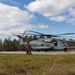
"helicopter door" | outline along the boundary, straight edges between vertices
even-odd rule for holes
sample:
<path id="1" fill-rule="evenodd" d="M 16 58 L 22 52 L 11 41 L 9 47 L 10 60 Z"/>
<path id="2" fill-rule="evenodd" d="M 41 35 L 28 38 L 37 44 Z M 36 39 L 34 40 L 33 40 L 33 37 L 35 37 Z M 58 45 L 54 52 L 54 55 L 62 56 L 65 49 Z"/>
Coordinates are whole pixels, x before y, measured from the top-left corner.
<path id="1" fill-rule="evenodd" d="M 54 42 L 54 46 L 57 46 L 57 42 Z"/>
<path id="2" fill-rule="evenodd" d="M 62 49 L 61 45 L 59 40 L 58 40 L 54 42 L 54 49 L 59 50 L 57 49 Z"/>

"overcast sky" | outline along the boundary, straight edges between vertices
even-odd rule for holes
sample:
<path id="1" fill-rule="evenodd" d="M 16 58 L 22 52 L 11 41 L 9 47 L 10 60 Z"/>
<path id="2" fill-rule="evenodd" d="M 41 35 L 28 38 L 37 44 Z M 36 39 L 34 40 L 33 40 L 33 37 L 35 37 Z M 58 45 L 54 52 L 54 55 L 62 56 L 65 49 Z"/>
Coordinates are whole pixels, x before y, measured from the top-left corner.
<path id="1" fill-rule="evenodd" d="M 33 30 L 44 33 L 53 34 L 68 33 L 70 32 L 73 33 L 71 32 L 75 33 L 75 0 L 0 0 L 0 34 L 7 34 L 5 35 L 9 34 L 8 35 L 14 32 L 14 33 L 17 32 L 15 33 L 19 32 L 21 33 L 25 31 L 26 30 Z"/>

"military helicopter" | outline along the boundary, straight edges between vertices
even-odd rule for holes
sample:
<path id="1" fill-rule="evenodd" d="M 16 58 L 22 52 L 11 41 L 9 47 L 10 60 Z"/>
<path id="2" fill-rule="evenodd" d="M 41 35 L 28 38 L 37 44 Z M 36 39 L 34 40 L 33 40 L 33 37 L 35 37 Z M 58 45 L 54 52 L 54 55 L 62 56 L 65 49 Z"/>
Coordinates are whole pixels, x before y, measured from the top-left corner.
<path id="1" fill-rule="evenodd" d="M 13 34 L 15 36 L 16 36 L 20 38 L 20 45 L 24 45 L 24 47 L 26 42 L 23 42 L 23 38 L 26 36 L 26 32 L 30 32 L 35 33 L 37 34 L 30 34 L 33 35 L 41 36 L 39 35 L 45 36 L 42 38 L 38 38 L 40 39 L 30 41 L 31 46 L 32 50 L 38 51 L 42 51 L 42 50 L 46 51 L 53 50 L 61 50 L 68 51 L 66 50 L 70 47 L 69 46 L 66 41 L 62 39 L 60 39 L 56 38 L 62 35 L 70 35 L 75 34 L 75 33 L 68 33 L 55 35 L 47 34 L 45 34 L 38 32 L 30 30 L 25 31 L 22 35 L 18 34 L 17 35 Z"/>

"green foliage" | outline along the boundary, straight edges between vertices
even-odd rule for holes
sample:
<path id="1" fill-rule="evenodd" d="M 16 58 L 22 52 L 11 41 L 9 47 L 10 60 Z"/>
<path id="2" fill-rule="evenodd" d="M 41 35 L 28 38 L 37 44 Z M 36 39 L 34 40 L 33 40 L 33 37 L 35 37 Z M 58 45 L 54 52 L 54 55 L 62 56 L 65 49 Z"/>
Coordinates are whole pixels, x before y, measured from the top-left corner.
<path id="1" fill-rule="evenodd" d="M 33 40 L 37 40 L 37 36 L 35 34 L 33 37 Z"/>
<path id="2" fill-rule="evenodd" d="M 36 40 L 37 40 L 37 36 L 35 35 L 33 36 L 28 36 L 24 37 L 24 41 L 29 40 L 29 41 Z"/>
<path id="3" fill-rule="evenodd" d="M 40 34 L 40 38 L 43 38 L 45 36 L 41 35 Z"/>
<path id="4" fill-rule="evenodd" d="M 25 36 L 24 39 L 25 43 L 28 38 L 28 36 Z"/>
<path id="5" fill-rule="evenodd" d="M 32 35 L 31 37 L 30 35 L 28 38 L 29 41 L 32 41 L 33 39 Z"/>
<path id="6" fill-rule="evenodd" d="M 10 39 L 6 39 L 6 37 L 3 43 L 0 43 L 0 50 L 3 51 L 14 51 L 19 49 L 17 48 L 19 44 L 19 43 L 15 38 L 12 42 Z"/>
<path id="7" fill-rule="evenodd" d="M 69 46 L 75 46 L 75 41 L 71 40 L 67 41 L 65 42 L 67 42 Z"/>

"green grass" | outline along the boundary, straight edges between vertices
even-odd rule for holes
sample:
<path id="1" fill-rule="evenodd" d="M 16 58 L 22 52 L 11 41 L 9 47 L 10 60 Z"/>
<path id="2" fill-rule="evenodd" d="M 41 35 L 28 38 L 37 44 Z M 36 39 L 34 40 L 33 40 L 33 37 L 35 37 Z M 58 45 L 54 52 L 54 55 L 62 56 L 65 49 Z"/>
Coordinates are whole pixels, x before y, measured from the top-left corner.
<path id="1" fill-rule="evenodd" d="M 5 55 L 7 54 L 3 55 L 5 54 L 0 54 L 0 75 L 75 75 L 75 55 L 69 55 L 71 54 L 65 55 Z"/>

